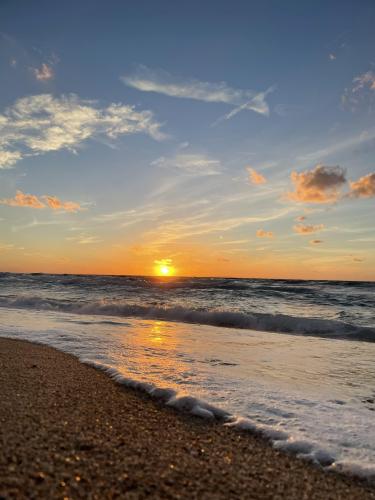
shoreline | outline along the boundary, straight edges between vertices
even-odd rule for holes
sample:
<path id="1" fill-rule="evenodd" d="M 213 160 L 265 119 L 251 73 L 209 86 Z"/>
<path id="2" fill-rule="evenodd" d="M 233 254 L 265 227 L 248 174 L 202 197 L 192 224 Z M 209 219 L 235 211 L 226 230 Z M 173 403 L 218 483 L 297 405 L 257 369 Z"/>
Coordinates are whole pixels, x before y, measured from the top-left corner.
<path id="1" fill-rule="evenodd" d="M 103 372 L 82 363 L 75 357 L 50 347 L 19 340 L 0 338 L 0 394 L 2 403 L 0 407 L 0 497 L 29 498 L 33 496 L 44 498 L 87 498 L 89 492 L 92 498 L 111 498 L 117 495 L 128 498 L 245 498 L 320 498 L 375 499 L 375 489 L 366 481 L 325 471 L 296 457 L 274 449 L 265 438 L 246 432 L 229 429 L 216 422 L 207 422 L 166 407 L 141 392 L 118 385 Z"/>

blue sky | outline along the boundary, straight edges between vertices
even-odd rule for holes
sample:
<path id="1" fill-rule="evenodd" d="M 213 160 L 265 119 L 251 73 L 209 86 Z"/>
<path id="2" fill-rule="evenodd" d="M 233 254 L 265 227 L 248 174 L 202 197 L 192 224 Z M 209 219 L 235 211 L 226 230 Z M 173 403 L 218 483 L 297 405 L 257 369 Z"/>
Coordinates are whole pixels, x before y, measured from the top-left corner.
<path id="1" fill-rule="evenodd" d="M 48 2 L 2 1 L 0 8 L 0 67 L 2 78 L 0 103 L 0 265 L 3 270 L 151 274 L 155 260 L 169 259 L 180 274 L 361 279 L 375 279 L 375 230 L 373 220 L 375 190 L 374 161 L 375 139 L 374 109 L 375 99 L 375 6 L 372 1 L 348 2 L 128 2 L 110 1 Z"/>

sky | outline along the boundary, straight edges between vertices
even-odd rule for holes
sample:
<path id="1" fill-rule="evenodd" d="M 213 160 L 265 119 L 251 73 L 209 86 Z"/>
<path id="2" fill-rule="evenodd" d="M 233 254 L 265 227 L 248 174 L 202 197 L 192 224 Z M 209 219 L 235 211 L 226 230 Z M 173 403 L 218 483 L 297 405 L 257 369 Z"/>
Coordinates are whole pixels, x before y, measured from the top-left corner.
<path id="1" fill-rule="evenodd" d="M 1 0 L 0 11 L 0 271 L 152 275 L 158 265 L 171 268 L 177 275 L 356 280 L 375 280 L 375 2 L 371 1 L 209 1 L 201 2 L 87 0 L 56 2 L 47 1 Z"/>

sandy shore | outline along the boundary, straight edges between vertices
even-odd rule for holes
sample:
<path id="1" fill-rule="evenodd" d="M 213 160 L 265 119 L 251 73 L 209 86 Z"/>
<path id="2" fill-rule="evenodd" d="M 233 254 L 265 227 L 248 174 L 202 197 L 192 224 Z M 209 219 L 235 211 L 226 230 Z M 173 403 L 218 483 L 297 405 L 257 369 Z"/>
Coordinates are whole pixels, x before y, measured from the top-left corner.
<path id="1" fill-rule="evenodd" d="M 184 416 L 163 407 L 146 396 L 118 386 L 102 373 L 80 363 L 73 357 L 50 348 L 19 341 L 0 339 L 0 498 L 146 498 L 190 498 L 325 499 L 375 499 L 375 491 L 362 482 L 326 473 L 294 457 L 275 451 L 263 438 L 228 429 L 219 424 L 202 422 L 198 419 Z"/>

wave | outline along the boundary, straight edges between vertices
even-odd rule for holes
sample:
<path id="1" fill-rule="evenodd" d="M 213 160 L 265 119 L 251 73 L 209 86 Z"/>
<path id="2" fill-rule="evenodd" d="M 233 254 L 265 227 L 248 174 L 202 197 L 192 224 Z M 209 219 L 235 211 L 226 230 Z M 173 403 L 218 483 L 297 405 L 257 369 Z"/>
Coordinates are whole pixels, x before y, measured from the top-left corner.
<path id="1" fill-rule="evenodd" d="M 76 314 L 115 316 L 122 317 L 138 317 L 146 319 L 151 319 L 182 322 L 208 325 L 279 333 L 283 333 L 360 341 L 375 342 L 375 328 L 355 325 L 341 321 L 284 315 L 252 312 L 245 313 L 220 310 L 204 310 L 192 309 L 179 306 L 168 307 L 132 304 L 126 302 L 103 300 L 88 302 L 74 302 L 56 299 L 21 295 L 23 296 L 0 296 L 0 307 L 20 308 L 64 312 Z"/>

